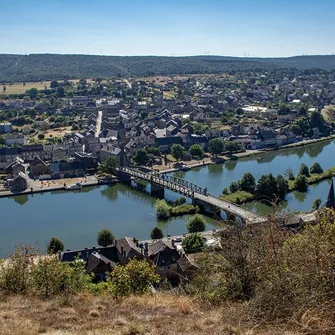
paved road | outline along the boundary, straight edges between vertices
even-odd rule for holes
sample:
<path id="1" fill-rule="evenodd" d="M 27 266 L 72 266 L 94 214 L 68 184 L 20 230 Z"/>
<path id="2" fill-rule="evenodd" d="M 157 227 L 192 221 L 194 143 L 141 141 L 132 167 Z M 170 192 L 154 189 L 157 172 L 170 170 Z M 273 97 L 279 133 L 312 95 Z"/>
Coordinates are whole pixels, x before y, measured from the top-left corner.
<path id="1" fill-rule="evenodd" d="M 195 198 L 213 205 L 219 208 L 236 216 L 240 217 L 248 223 L 262 223 L 267 221 L 266 217 L 257 214 L 241 206 L 237 205 L 232 202 L 228 202 L 219 198 L 215 197 L 211 195 L 204 195 L 196 193 L 195 192 L 194 197 Z"/>
<path id="2" fill-rule="evenodd" d="M 100 131 L 101 131 L 102 115 L 102 111 L 98 111 L 97 121 L 96 124 L 95 137 L 99 137 Z"/>

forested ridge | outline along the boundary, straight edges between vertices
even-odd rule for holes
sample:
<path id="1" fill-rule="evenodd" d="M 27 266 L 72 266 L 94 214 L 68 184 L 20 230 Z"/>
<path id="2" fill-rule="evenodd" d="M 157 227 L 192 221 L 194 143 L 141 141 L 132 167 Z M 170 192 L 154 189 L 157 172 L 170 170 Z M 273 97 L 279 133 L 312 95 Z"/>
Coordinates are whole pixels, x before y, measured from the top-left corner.
<path id="1" fill-rule="evenodd" d="M 284 58 L 245 58 L 218 56 L 169 57 L 161 56 L 114 56 L 80 55 L 40 54 L 21 55 L 15 54 L 0 54 L 0 82 L 35 81 L 45 80 L 66 79 L 125 76 L 168 75 L 189 74 L 218 73 L 232 71 L 244 71 L 267 70 L 282 68 L 294 68 L 300 70 L 312 69 L 335 70 L 335 56 L 331 55 L 319 56 L 300 56 Z"/>

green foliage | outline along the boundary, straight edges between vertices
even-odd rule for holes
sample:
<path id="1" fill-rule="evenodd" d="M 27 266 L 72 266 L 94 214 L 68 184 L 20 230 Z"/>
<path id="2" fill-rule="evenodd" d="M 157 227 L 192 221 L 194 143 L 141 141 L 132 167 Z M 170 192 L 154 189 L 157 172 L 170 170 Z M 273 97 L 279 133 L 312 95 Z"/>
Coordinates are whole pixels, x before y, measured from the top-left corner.
<path id="1" fill-rule="evenodd" d="M 158 219 L 168 219 L 170 216 L 170 208 L 165 200 L 157 200 L 155 206 L 156 211 L 156 215 Z"/>
<path id="2" fill-rule="evenodd" d="M 56 237 L 51 237 L 50 241 L 49 241 L 47 246 L 47 250 L 49 254 L 55 254 L 59 252 L 60 251 L 62 252 L 64 249 L 64 244 L 61 240 Z"/>
<path id="3" fill-rule="evenodd" d="M 99 172 L 101 173 L 112 174 L 115 169 L 117 168 L 118 164 L 118 163 L 117 159 L 113 156 L 110 157 L 106 159 L 108 160 L 103 161 L 99 166 Z"/>
<path id="4" fill-rule="evenodd" d="M 205 231 L 206 226 L 204 217 L 202 215 L 198 214 L 196 214 L 189 218 L 187 225 L 188 232 L 190 233 L 194 233 L 201 232 Z"/>
<path id="5" fill-rule="evenodd" d="M 240 190 L 247 192 L 252 193 L 255 191 L 256 183 L 254 176 L 250 173 L 248 172 L 243 175 L 239 182 L 239 186 Z"/>
<path id="6" fill-rule="evenodd" d="M 204 246 L 204 242 L 202 238 L 199 234 L 195 233 L 192 233 L 184 238 L 182 242 L 182 246 L 185 252 L 185 253 L 190 254 L 202 251 Z"/>
<path id="7" fill-rule="evenodd" d="M 216 156 L 220 154 L 224 151 L 225 147 L 223 140 L 219 138 L 217 138 L 210 140 L 208 143 L 209 152 L 214 155 Z"/>
<path id="8" fill-rule="evenodd" d="M 159 147 L 149 147 L 146 149 L 148 153 L 153 155 L 159 157 L 161 156 L 161 152 Z"/>
<path id="9" fill-rule="evenodd" d="M 105 228 L 106 229 L 102 229 L 99 233 L 98 231 L 97 240 L 98 245 L 105 247 L 106 247 L 113 244 L 114 240 L 115 240 L 114 236 L 110 230 Z"/>
<path id="10" fill-rule="evenodd" d="M 136 164 L 141 165 L 147 165 L 149 161 L 149 157 L 148 152 L 144 149 L 138 149 L 135 154 L 133 158 Z"/>
<path id="11" fill-rule="evenodd" d="M 155 240 L 160 239 L 162 239 L 164 236 L 162 229 L 158 227 L 154 227 L 150 234 L 151 239 Z"/>
<path id="12" fill-rule="evenodd" d="M 129 261 L 129 263 L 124 266 L 118 264 L 114 269 L 111 275 L 111 282 L 113 289 L 113 294 L 117 297 L 121 297 L 125 296 L 142 294 L 147 293 L 150 291 L 151 286 L 159 282 L 160 278 L 155 272 L 155 267 L 146 261 L 139 261 L 135 259 Z"/>
<path id="13" fill-rule="evenodd" d="M 277 188 L 277 194 L 280 200 L 284 200 L 286 195 L 287 194 L 289 190 L 289 186 L 288 182 L 282 175 L 278 175 L 276 178 Z"/>
<path id="14" fill-rule="evenodd" d="M 319 174 L 323 173 L 323 169 L 321 167 L 319 163 L 315 162 L 310 168 L 310 173 L 313 174 Z"/>
<path id="15" fill-rule="evenodd" d="M 255 195 L 251 193 L 243 191 L 239 191 L 229 194 L 224 194 L 219 196 L 220 198 L 236 203 L 244 203 L 249 202 L 255 200 Z"/>
<path id="16" fill-rule="evenodd" d="M 288 168 L 285 172 L 285 176 L 286 176 L 288 180 L 294 180 L 295 178 L 293 172 L 291 168 Z"/>
<path id="17" fill-rule="evenodd" d="M 319 198 L 315 200 L 314 200 L 312 209 L 314 210 L 318 210 L 321 204 L 321 199 Z"/>
<path id="18" fill-rule="evenodd" d="M 85 263 L 81 261 L 77 260 L 71 263 L 59 261 L 57 255 L 48 256 L 44 255 L 40 255 L 38 250 L 30 246 L 20 246 L 15 249 L 14 253 L 10 255 L 6 262 L 0 263 L 0 293 L 8 294 L 32 294 L 46 298 L 61 295 L 66 298 L 79 292 L 83 292 L 88 289 L 91 284 L 91 277 L 85 273 Z"/>
<path id="19" fill-rule="evenodd" d="M 184 147 L 179 144 L 173 144 L 171 148 L 171 153 L 174 158 L 178 161 L 183 157 L 185 151 Z"/>
<path id="20" fill-rule="evenodd" d="M 305 175 L 303 175 L 299 174 L 296 178 L 294 182 L 294 189 L 301 192 L 307 192 L 308 188 L 308 181 Z"/>
<path id="21" fill-rule="evenodd" d="M 45 136 L 43 133 L 39 133 L 38 135 L 38 139 L 41 140 L 42 140 L 46 137 Z"/>
<path id="22" fill-rule="evenodd" d="M 186 198 L 181 196 L 182 197 L 180 197 L 175 200 L 174 204 L 178 206 L 178 205 L 182 205 L 186 203 Z"/>
<path id="23" fill-rule="evenodd" d="M 225 150 L 229 152 L 230 153 L 232 153 L 237 152 L 242 150 L 241 146 L 236 142 L 232 141 L 225 143 Z"/>
<path id="24" fill-rule="evenodd" d="M 310 176 L 309 171 L 309 170 L 306 164 L 302 163 L 299 170 L 299 174 L 308 177 Z"/>
<path id="25" fill-rule="evenodd" d="M 224 188 L 222 191 L 223 196 L 224 195 L 228 195 L 229 193 L 229 192 L 228 188 Z"/>
<path id="26" fill-rule="evenodd" d="M 204 152 L 203 148 L 199 144 L 195 144 L 193 145 L 189 148 L 189 152 L 193 158 L 194 157 L 201 158 L 203 156 Z"/>
<path id="27" fill-rule="evenodd" d="M 232 182 L 229 188 L 231 193 L 235 193 L 235 192 L 239 191 L 239 183 L 235 182 Z"/>
<path id="28" fill-rule="evenodd" d="M 178 216 L 194 214 L 198 212 L 198 207 L 191 204 L 181 204 L 183 205 L 178 205 L 174 207 L 170 207 L 170 215 L 173 216 Z"/>

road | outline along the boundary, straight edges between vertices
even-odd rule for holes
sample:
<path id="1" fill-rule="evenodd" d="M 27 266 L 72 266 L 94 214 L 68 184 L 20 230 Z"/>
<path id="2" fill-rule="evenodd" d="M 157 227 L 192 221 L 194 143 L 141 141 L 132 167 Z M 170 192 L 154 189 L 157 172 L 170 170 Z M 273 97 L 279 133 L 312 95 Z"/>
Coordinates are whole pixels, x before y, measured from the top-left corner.
<path id="1" fill-rule="evenodd" d="M 95 137 L 99 137 L 100 131 L 101 131 L 102 115 L 102 111 L 98 111 L 98 114 L 96 124 Z"/>
<path id="2" fill-rule="evenodd" d="M 128 86 L 131 90 L 132 89 L 132 85 L 131 84 L 128 80 L 124 79 L 124 81 Z"/>

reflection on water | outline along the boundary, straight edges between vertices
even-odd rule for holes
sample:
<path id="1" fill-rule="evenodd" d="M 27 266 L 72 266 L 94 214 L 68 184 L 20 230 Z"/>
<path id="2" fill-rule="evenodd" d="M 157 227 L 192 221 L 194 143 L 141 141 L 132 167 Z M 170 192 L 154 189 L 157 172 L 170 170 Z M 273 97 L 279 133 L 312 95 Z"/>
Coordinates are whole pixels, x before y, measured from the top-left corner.
<path id="1" fill-rule="evenodd" d="M 237 164 L 237 160 L 231 160 L 229 161 L 228 161 L 224 164 L 226 169 L 229 171 L 230 171 L 234 170 Z"/>
<path id="2" fill-rule="evenodd" d="M 293 194 L 296 200 L 301 203 L 305 201 L 307 196 L 307 193 L 295 191 L 294 190 Z"/>
<path id="3" fill-rule="evenodd" d="M 21 205 L 25 205 L 23 204 L 27 203 L 29 198 L 27 194 L 23 194 L 25 195 L 19 195 L 14 197 L 14 201 L 18 204 Z"/>

